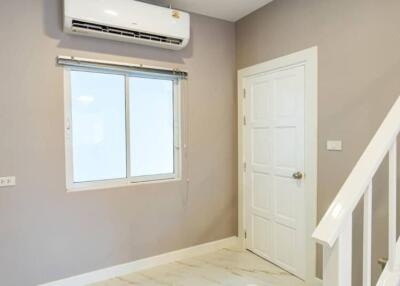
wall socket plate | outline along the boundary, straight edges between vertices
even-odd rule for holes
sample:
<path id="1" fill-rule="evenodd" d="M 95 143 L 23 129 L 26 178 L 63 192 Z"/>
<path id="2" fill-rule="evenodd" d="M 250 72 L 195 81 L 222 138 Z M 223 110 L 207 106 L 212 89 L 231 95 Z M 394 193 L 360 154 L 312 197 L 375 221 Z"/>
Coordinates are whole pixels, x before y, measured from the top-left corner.
<path id="1" fill-rule="evenodd" d="M 12 176 L 8 176 L 10 177 L 0 177 L 0 187 L 4 187 L 15 186 L 16 184 L 16 177 Z"/>
<path id="2" fill-rule="evenodd" d="M 327 142 L 327 146 L 326 146 L 328 151 L 342 151 L 343 148 L 342 144 L 343 145 L 341 140 L 328 140 Z"/>

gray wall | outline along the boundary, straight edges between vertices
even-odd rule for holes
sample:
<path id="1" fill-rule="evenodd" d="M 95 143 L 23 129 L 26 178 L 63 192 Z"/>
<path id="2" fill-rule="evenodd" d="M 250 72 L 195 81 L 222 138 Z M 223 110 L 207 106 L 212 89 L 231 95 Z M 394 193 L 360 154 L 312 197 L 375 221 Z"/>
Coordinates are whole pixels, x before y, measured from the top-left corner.
<path id="1" fill-rule="evenodd" d="M 0 176 L 17 175 L 17 187 L 0 190 L 0 286 L 30 286 L 170 251 L 235 235 L 237 227 L 236 201 L 235 94 L 235 24 L 195 15 L 192 19 L 192 41 L 186 49 L 176 52 L 104 40 L 65 35 L 62 31 L 62 18 L 61 1 L 49 0 L 31 0 L 9 1 L 0 1 L 0 131 Z M 184 96 L 188 103 L 186 122 L 189 126 L 188 142 L 189 152 L 184 166 L 191 183 L 167 183 L 125 188 L 67 194 L 65 188 L 64 136 L 63 129 L 63 70 L 55 64 L 56 55 L 71 55 L 92 58 L 181 68 L 188 71 L 190 76 Z"/>
<path id="2" fill-rule="evenodd" d="M 237 67 L 242 68 L 313 46 L 319 46 L 319 144 L 318 212 L 320 218 L 324 213 L 379 125 L 400 91 L 400 18 L 397 13 L 400 9 L 400 2 L 396 0 L 379 1 L 375 0 L 277 0 L 237 22 Z M 386 246 L 387 232 L 386 208 L 387 194 L 386 184 L 387 174 L 383 168 L 375 180 L 373 256 L 374 278 L 378 273 L 377 258 L 387 256 Z M 358 209 L 355 218 L 354 285 L 361 285 L 360 275 L 361 271 L 361 238 L 362 222 L 360 217 L 362 210 Z M 326 152 L 325 147 L 326 139 L 342 139 L 344 144 L 344 152 Z"/>

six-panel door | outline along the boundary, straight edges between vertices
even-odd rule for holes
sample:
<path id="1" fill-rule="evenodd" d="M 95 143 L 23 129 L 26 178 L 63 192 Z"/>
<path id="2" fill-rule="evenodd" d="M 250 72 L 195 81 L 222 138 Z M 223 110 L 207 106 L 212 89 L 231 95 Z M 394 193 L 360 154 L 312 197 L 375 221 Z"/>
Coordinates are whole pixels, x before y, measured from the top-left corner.
<path id="1" fill-rule="evenodd" d="M 247 244 L 248 249 L 301 278 L 305 279 L 305 214 L 304 173 L 304 97 L 305 93 L 304 66 L 297 66 L 278 71 L 260 74 L 245 80 L 246 97 L 244 101 L 244 107 L 246 119 L 244 132 L 245 140 L 245 157 L 247 168 L 245 175 Z"/>

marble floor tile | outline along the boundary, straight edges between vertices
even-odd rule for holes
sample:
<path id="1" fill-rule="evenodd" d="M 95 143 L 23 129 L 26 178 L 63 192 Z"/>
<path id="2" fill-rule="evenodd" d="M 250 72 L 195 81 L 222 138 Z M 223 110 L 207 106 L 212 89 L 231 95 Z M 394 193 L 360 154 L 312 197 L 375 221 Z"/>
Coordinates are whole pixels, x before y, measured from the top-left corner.
<path id="1" fill-rule="evenodd" d="M 233 249 L 225 249 L 202 256 L 196 257 L 157 267 L 145 271 L 133 273 L 125 276 L 94 284 L 90 286 L 193 286 L 219 286 L 223 285 L 230 286 L 305 286 L 304 282 L 274 265 L 249 252 L 231 248 Z"/>

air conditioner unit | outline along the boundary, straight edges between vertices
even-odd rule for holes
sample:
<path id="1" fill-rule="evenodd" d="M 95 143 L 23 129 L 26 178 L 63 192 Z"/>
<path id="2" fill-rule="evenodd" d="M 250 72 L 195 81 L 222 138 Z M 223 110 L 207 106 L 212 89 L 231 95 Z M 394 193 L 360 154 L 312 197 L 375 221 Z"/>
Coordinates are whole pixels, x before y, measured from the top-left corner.
<path id="1" fill-rule="evenodd" d="M 177 50 L 184 48 L 188 44 L 190 37 L 190 16 L 188 13 L 172 9 L 156 6 L 133 0 L 64 0 L 64 31 L 68 33 L 108 39 L 147 45 Z"/>

